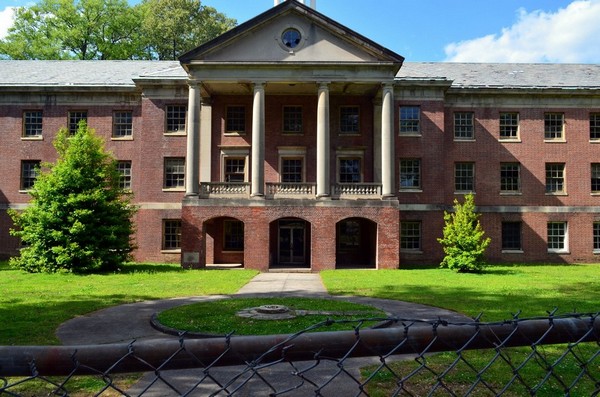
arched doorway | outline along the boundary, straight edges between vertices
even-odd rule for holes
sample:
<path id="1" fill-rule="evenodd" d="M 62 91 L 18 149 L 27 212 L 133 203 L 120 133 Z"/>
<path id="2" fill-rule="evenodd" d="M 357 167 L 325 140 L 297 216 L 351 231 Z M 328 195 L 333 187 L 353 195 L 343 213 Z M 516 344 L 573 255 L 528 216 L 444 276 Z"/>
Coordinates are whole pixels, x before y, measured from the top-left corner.
<path id="1" fill-rule="evenodd" d="M 305 220 L 298 218 L 282 218 L 271 222 L 270 228 L 270 247 L 271 258 L 270 262 L 272 268 L 310 268 L 310 224 Z"/>
<path id="2" fill-rule="evenodd" d="M 376 264 L 377 230 L 377 223 L 364 218 L 353 217 L 339 221 L 336 225 L 336 268 L 375 268 Z"/>
<path id="3" fill-rule="evenodd" d="M 244 261 L 244 222 L 238 219 L 230 217 L 219 217 L 205 221 L 205 232 L 206 230 L 205 239 L 206 264 L 236 264 L 243 265 Z"/>

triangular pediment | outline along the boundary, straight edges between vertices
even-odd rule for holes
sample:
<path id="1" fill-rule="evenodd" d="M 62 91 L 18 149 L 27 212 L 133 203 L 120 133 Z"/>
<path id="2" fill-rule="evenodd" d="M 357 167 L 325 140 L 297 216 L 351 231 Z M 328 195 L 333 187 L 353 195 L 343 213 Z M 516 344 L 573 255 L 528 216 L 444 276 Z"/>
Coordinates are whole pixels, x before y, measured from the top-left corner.
<path id="1" fill-rule="evenodd" d="M 215 39 L 181 56 L 180 60 L 183 65 L 194 63 L 227 64 L 240 63 L 331 64 L 385 64 L 399 68 L 403 61 L 403 57 L 377 44 L 305 5 L 294 0 L 287 1 L 244 23 Z M 293 44 L 285 40 L 291 29 Z"/>

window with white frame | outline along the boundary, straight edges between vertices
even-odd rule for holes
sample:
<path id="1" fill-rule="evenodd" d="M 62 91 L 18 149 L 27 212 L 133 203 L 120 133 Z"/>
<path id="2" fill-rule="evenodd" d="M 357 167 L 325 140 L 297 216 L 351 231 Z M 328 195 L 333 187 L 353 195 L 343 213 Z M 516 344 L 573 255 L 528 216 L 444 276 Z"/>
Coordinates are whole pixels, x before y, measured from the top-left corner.
<path id="1" fill-rule="evenodd" d="M 515 112 L 501 112 L 499 119 L 499 136 L 500 140 L 519 140 L 519 113 Z"/>
<path id="2" fill-rule="evenodd" d="M 133 120 L 132 111 L 115 111 L 113 114 L 113 123 L 112 138 L 130 138 L 132 135 L 132 126 Z"/>
<path id="3" fill-rule="evenodd" d="M 546 113 L 544 116 L 544 139 L 550 141 L 564 141 L 564 113 Z"/>
<path id="4" fill-rule="evenodd" d="M 88 116 L 87 111 L 83 110 L 78 111 L 68 111 L 68 130 L 70 135 L 75 135 L 81 123 L 87 123 Z"/>
<path id="5" fill-rule="evenodd" d="M 400 249 L 404 251 L 421 251 L 421 221 L 401 221 L 400 242 Z"/>
<path id="6" fill-rule="evenodd" d="M 245 106 L 227 106 L 226 112 L 225 127 L 225 132 L 233 134 L 235 133 L 240 134 L 244 134 L 246 131 L 246 110 Z"/>
<path id="7" fill-rule="evenodd" d="M 184 134 L 186 131 L 186 121 L 187 105 L 166 105 L 166 134 Z"/>
<path id="8" fill-rule="evenodd" d="M 38 138 L 42 136 L 43 112 L 40 110 L 33 110 L 29 111 L 23 111 L 23 127 L 22 136 L 25 138 Z"/>
<path id="9" fill-rule="evenodd" d="M 474 116 L 473 112 L 454 112 L 454 140 L 474 140 Z"/>
<path id="10" fill-rule="evenodd" d="M 594 193 L 600 193 L 600 163 L 592 163 L 591 166 L 591 192 Z"/>
<path id="11" fill-rule="evenodd" d="M 163 219 L 162 250 L 177 250 L 181 249 L 181 219 Z"/>
<path id="12" fill-rule="evenodd" d="M 163 185 L 164 189 L 181 190 L 185 188 L 185 158 L 179 157 L 174 158 L 164 158 L 164 183 Z"/>
<path id="13" fill-rule="evenodd" d="M 246 182 L 246 157 L 225 157 L 224 160 L 224 182 Z"/>
<path id="14" fill-rule="evenodd" d="M 470 162 L 462 162 L 458 163 L 455 163 L 455 179 L 454 184 L 455 188 L 455 192 L 474 192 L 475 188 L 475 164 Z"/>
<path id="15" fill-rule="evenodd" d="M 399 178 L 399 182 L 400 190 L 412 190 L 421 188 L 421 163 L 420 159 L 401 159 L 400 162 Z"/>
<path id="16" fill-rule="evenodd" d="M 548 252 L 568 252 L 568 237 L 567 222 L 547 222 L 547 242 Z"/>
<path id="17" fill-rule="evenodd" d="M 562 194 L 566 193 L 565 180 L 565 163 L 547 163 L 545 169 L 546 167 L 546 193 L 551 194 Z"/>
<path id="18" fill-rule="evenodd" d="M 401 106 L 399 109 L 399 129 L 400 135 L 418 135 L 421 133 L 420 128 L 420 106 Z"/>
<path id="19" fill-rule="evenodd" d="M 362 182 L 362 159 L 357 157 L 339 157 L 338 160 L 338 175 L 339 183 L 358 183 Z"/>
<path id="20" fill-rule="evenodd" d="M 223 234 L 223 251 L 233 251 L 235 252 L 244 250 L 244 223 L 238 220 L 235 220 L 224 220 L 223 227 L 224 227 Z"/>
<path id="21" fill-rule="evenodd" d="M 600 221 L 597 221 L 593 222 L 593 249 L 594 253 L 600 253 Z"/>
<path id="22" fill-rule="evenodd" d="M 33 187 L 36 180 L 39 174 L 40 164 L 41 164 L 40 160 L 22 160 L 21 163 L 20 191 L 25 191 L 29 190 Z"/>
<path id="23" fill-rule="evenodd" d="M 519 193 L 521 190 L 520 163 L 501 163 L 500 168 L 500 187 L 501 193 Z"/>
<path id="24" fill-rule="evenodd" d="M 360 133 L 360 111 L 359 106 L 341 106 L 339 110 L 339 122 L 340 134 L 348 134 L 352 135 Z"/>
<path id="25" fill-rule="evenodd" d="M 600 113 L 591 113 L 589 119 L 589 128 L 590 140 L 593 141 L 600 141 Z"/>
<path id="26" fill-rule="evenodd" d="M 285 134 L 303 134 L 303 110 L 301 106 L 283 106 L 283 128 L 282 132 Z"/>
<path id="27" fill-rule="evenodd" d="M 502 222 L 502 251 L 522 251 L 522 223 L 517 221 L 518 222 Z"/>
<path id="28" fill-rule="evenodd" d="M 119 183 L 120 188 L 126 190 L 131 190 L 132 174 L 132 162 L 127 160 L 119 160 L 116 165 L 117 169 L 120 174 L 120 178 Z"/>

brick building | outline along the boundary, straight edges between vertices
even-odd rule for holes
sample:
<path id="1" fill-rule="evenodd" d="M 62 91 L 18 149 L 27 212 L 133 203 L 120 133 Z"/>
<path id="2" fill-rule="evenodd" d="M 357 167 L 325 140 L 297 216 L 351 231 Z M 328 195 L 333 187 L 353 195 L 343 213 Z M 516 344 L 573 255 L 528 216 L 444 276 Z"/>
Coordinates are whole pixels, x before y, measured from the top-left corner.
<path id="1" fill-rule="evenodd" d="M 54 160 L 53 138 L 60 127 L 72 127 L 83 118 L 100 135 L 119 162 L 124 187 L 130 189 L 140 210 L 136 217 L 137 261 L 173 261 L 197 268 L 212 263 L 239 263 L 258 270 L 292 267 L 319 270 L 341 267 L 394 268 L 407 264 L 437 264 L 444 255 L 436 239 L 442 235 L 443 212 L 466 193 L 473 192 L 485 231 L 493 239 L 487 253 L 490 261 L 596 262 L 600 247 L 600 65 L 412 63 L 298 1 L 286 1 L 217 38 L 183 55 L 178 62 L 138 61 L 0 61 L 0 216 L 0 255 L 15 255 L 20 243 L 7 234 L 11 224 L 5 209 L 26 207 L 37 163 Z"/>

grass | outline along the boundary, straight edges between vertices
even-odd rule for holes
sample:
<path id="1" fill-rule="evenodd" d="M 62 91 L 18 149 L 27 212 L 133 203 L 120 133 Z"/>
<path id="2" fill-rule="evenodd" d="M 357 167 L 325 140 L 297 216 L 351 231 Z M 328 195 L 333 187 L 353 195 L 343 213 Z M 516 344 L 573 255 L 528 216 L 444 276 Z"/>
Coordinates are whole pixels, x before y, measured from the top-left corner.
<path id="1" fill-rule="evenodd" d="M 511 318 L 514 313 L 521 312 L 520 317 L 545 316 L 556 307 L 559 313 L 574 312 L 600 312 L 600 265 L 498 265 L 490 267 L 482 274 L 458 274 L 448 270 L 429 267 L 385 271 L 327 271 L 320 274 L 330 293 L 338 295 L 355 295 L 409 301 L 450 309 L 474 317 L 483 312 L 482 321 L 497 321 Z M 425 359 L 428 370 L 423 370 L 404 385 L 414 395 L 427 395 L 437 380 L 430 371 L 442 374 L 457 357 L 453 351 L 429 356 Z M 393 394 L 398 387 L 396 374 L 407 376 L 421 365 L 414 360 L 404 360 L 388 364 L 392 372 L 386 369 L 376 375 L 367 388 L 371 396 L 385 396 Z M 455 394 L 463 396 L 477 379 L 476 373 L 466 365 L 463 360 L 444 377 L 444 381 Z M 498 360 L 486 370 L 484 377 L 498 391 L 509 382 L 513 374 L 512 369 Z M 579 363 L 570 353 L 559 366 L 557 371 L 562 381 L 568 385 L 576 379 L 581 370 Z M 591 361 L 586 368 L 597 375 L 600 371 L 600 358 L 597 344 L 583 344 L 574 350 L 579 356 Z M 474 368 L 481 370 L 494 360 L 495 352 L 488 350 L 466 351 L 462 357 Z M 548 372 L 533 361 L 524 365 L 520 373 L 530 387 L 534 387 Z M 566 345 L 540 346 L 537 351 L 550 362 L 557 360 L 567 349 Z M 561 386 L 552 376 L 535 394 L 541 396 L 552 396 L 563 393 Z M 597 386 L 585 375 L 575 389 L 570 391 L 571 395 L 587 396 L 592 394 Z M 531 352 L 531 347 L 503 349 L 517 367 Z M 517 382 L 503 395 L 512 396 L 529 395 L 526 389 Z M 490 395 L 480 384 L 473 395 Z M 363 376 L 368 376 L 377 367 L 368 367 L 363 370 Z"/>
<path id="2" fill-rule="evenodd" d="M 158 321 L 162 324 L 171 328 L 193 332 L 216 335 L 225 335 L 235 330 L 235 335 L 259 335 L 296 333 L 328 319 L 337 320 L 348 320 L 348 323 L 338 323 L 327 326 L 318 327 L 317 331 L 351 330 L 358 322 L 352 320 L 375 318 L 386 318 L 385 312 L 370 306 L 348 302 L 325 299 L 293 298 L 236 298 L 190 304 L 163 311 L 158 316 Z M 291 319 L 273 321 L 239 317 L 235 314 L 240 310 L 258 307 L 264 305 L 283 305 L 293 310 L 307 310 L 331 313 L 327 314 L 314 314 L 301 316 Z M 365 326 L 373 325 L 377 322 L 365 323 Z"/>
<path id="3" fill-rule="evenodd" d="M 63 322 L 74 317 L 111 306 L 139 301 L 171 298 L 176 297 L 234 293 L 258 272 L 249 270 L 185 270 L 175 264 L 127 264 L 120 273 L 95 275 L 51 274 L 31 274 L 9 268 L 6 263 L 1 263 L 0 269 L 0 345 L 43 345 L 59 343 L 55 335 L 56 328 Z"/>
<path id="4" fill-rule="evenodd" d="M 409 301 L 449 309 L 474 317 L 483 312 L 482 321 L 495 321 L 511 318 L 512 314 L 522 311 L 521 317 L 543 316 L 556 307 L 560 313 L 575 312 L 600 312 L 600 265 L 514 265 L 493 265 L 481 274 L 456 273 L 450 270 L 429 267 L 400 270 L 345 270 L 325 271 L 320 274 L 330 294 L 342 295 L 366 296 L 387 299 Z"/>

